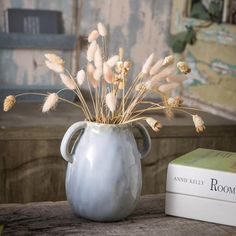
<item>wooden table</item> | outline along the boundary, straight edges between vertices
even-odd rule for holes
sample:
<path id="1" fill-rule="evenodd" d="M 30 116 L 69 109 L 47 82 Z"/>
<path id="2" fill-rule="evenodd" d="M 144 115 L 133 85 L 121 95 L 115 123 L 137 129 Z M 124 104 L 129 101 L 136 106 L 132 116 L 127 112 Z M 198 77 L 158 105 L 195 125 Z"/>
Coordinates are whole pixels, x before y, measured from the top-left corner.
<path id="1" fill-rule="evenodd" d="M 166 216 L 164 212 L 164 194 L 160 194 L 156 195 L 147 195 L 142 197 L 134 213 L 125 220 L 119 222 L 103 223 L 94 222 L 84 219 L 75 217 L 66 201 L 54 202 L 48 202 L 21 204 L 4 204 L 0 205 L 0 224 L 4 224 L 3 235 L 87 235 L 147 235 L 145 236 L 153 235 L 157 236 L 166 235 L 182 235 L 190 236 L 217 235 L 236 235 L 236 227 L 232 227 L 216 224 L 175 217 Z"/>

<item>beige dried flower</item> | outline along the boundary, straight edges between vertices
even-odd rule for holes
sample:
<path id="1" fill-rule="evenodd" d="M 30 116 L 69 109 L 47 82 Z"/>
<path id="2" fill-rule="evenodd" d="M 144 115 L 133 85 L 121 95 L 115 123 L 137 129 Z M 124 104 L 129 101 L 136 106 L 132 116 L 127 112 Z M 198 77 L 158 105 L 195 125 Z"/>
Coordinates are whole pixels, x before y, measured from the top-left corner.
<path id="1" fill-rule="evenodd" d="M 189 78 L 185 75 L 173 75 L 175 76 L 170 76 L 166 78 L 166 81 L 169 82 L 182 82 L 188 79 Z"/>
<path id="2" fill-rule="evenodd" d="M 6 112 L 10 110 L 14 105 L 16 101 L 16 100 L 15 96 L 11 95 L 10 95 L 6 97 L 4 101 L 3 108 L 4 111 Z"/>
<path id="3" fill-rule="evenodd" d="M 151 67 L 150 71 L 150 75 L 152 76 L 156 74 L 157 74 L 157 73 L 162 66 L 163 60 L 164 59 L 160 59 Z"/>
<path id="4" fill-rule="evenodd" d="M 200 116 L 196 115 L 192 115 L 193 120 L 196 130 L 197 133 L 202 132 L 203 132 L 206 127 L 205 128 L 204 122 Z"/>
<path id="5" fill-rule="evenodd" d="M 169 66 L 171 67 L 168 67 L 164 69 L 163 70 L 152 77 L 151 80 L 153 83 L 163 80 L 172 74 L 176 69 L 174 66 Z"/>
<path id="6" fill-rule="evenodd" d="M 102 66 L 103 63 L 102 58 L 102 54 L 99 46 L 97 46 L 94 56 L 94 63 L 96 67 L 97 68 L 103 67 Z"/>
<path id="7" fill-rule="evenodd" d="M 147 74 L 148 74 L 151 68 L 153 61 L 154 57 L 154 53 L 150 54 L 150 55 L 147 59 L 142 68 L 142 73 Z"/>
<path id="8" fill-rule="evenodd" d="M 160 131 L 161 127 L 162 129 L 162 123 L 161 125 L 160 121 L 158 121 L 153 118 L 150 117 L 146 119 L 146 121 L 148 124 L 153 130 L 153 131 L 157 132 Z"/>
<path id="9" fill-rule="evenodd" d="M 182 105 L 183 101 L 183 99 L 179 96 L 175 96 L 177 97 L 172 97 L 168 98 L 167 104 L 172 107 L 180 107 Z"/>
<path id="10" fill-rule="evenodd" d="M 111 57 L 107 60 L 106 64 L 107 63 L 111 68 L 115 66 L 119 59 L 119 56 L 117 55 L 115 55 Z"/>
<path id="11" fill-rule="evenodd" d="M 113 76 L 114 78 L 113 73 L 111 68 L 106 62 L 104 63 L 103 64 L 103 72 L 104 78 L 107 83 L 112 83 L 113 81 Z"/>
<path id="12" fill-rule="evenodd" d="M 76 79 L 79 86 L 81 86 L 83 83 L 85 79 L 86 74 L 85 76 L 85 71 L 82 69 L 78 71 L 77 74 Z"/>
<path id="13" fill-rule="evenodd" d="M 116 107 L 117 99 L 114 93 L 112 92 L 111 92 L 107 94 L 106 97 L 106 104 L 110 111 L 113 112 L 115 111 Z"/>
<path id="14" fill-rule="evenodd" d="M 124 66 L 123 63 L 124 65 L 123 61 L 117 61 L 116 65 L 115 70 L 117 73 L 121 73 L 123 69 Z"/>
<path id="15" fill-rule="evenodd" d="M 93 65 L 94 64 L 88 63 L 87 68 L 87 73 L 89 77 L 93 77 L 93 76 L 95 69 Z"/>
<path id="16" fill-rule="evenodd" d="M 101 67 L 97 68 L 96 68 L 93 74 L 94 79 L 98 81 L 100 80 L 103 72 Z"/>
<path id="17" fill-rule="evenodd" d="M 91 62 L 94 60 L 94 57 L 97 47 L 98 46 L 96 41 L 95 40 L 93 41 L 92 42 L 89 46 L 87 50 L 87 59 L 90 63 Z"/>
<path id="18" fill-rule="evenodd" d="M 99 34 L 97 30 L 94 30 L 89 34 L 88 39 L 89 44 L 90 43 L 95 40 L 97 40 L 97 39 L 99 36 Z"/>
<path id="19" fill-rule="evenodd" d="M 125 86 L 125 82 L 124 81 L 120 81 L 118 87 L 119 90 L 123 90 Z"/>
<path id="20" fill-rule="evenodd" d="M 135 87 L 135 91 L 143 91 L 147 90 L 146 85 L 145 87 L 145 83 L 141 82 L 142 83 L 138 83 Z"/>
<path id="21" fill-rule="evenodd" d="M 132 65 L 133 64 L 129 61 L 124 61 L 123 66 L 123 71 L 126 76 L 127 74 L 130 69 Z"/>
<path id="22" fill-rule="evenodd" d="M 62 81 L 66 86 L 68 88 L 72 90 L 76 89 L 76 83 L 72 78 L 65 74 L 64 73 L 60 73 L 60 78 L 61 76 Z"/>
<path id="23" fill-rule="evenodd" d="M 173 64 L 175 60 L 174 58 L 175 57 L 171 55 L 166 57 L 165 57 L 162 64 L 163 66 L 167 66 Z"/>
<path id="24" fill-rule="evenodd" d="M 153 84 L 149 81 L 144 82 L 139 83 L 135 86 L 135 90 L 138 91 L 146 91 L 150 89 L 151 89 L 152 85 Z"/>
<path id="25" fill-rule="evenodd" d="M 166 93 L 176 88 L 179 84 L 177 83 L 168 83 L 160 85 L 159 90 L 160 91 Z"/>
<path id="26" fill-rule="evenodd" d="M 94 68 L 93 64 L 89 63 L 87 66 L 87 74 L 90 82 L 94 89 L 95 87 L 95 89 L 98 88 L 99 84 L 99 81 L 95 80 L 94 77 L 95 68 Z"/>
<path id="27" fill-rule="evenodd" d="M 98 26 L 97 24 L 99 34 L 104 37 L 107 35 L 107 31 L 104 25 L 100 22 L 99 21 Z"/>
<path id="28" fill-rule="evenodd" d="M 42 112 L 47 112 L 53 109 L 55 109 L 56 106 L 59 100 L 58 94 L 56 93 L 52 93 L 47 96 L 42 108 Z"/>
<path id="29" fill-rule="evenodd" d="M 182 61 L 180 61 L 177 63 L 177 67 L 180 71 L 181 72 L 185 74 L 187 74 L 191 72 L 191 70 L 186 62 Z"/>
<path id="30" fill-rule="evenodd" d="M 46 53 L 48 54 L 44 54 L 44 55 L 48 61 L 54 64 L 56 64 L 64 66 L 64 62 L 62 58 L 55 54 L 51 53 Z"/>
<path id="31" fill-rule="evenodd" d="M 56 64 L 51 62 L 47 60 L 46 59 L 45 63 L 48 68 L 53 71 L 59 73 L 63 73 L 64 71 L 64 65 L 60 64 Z"/>

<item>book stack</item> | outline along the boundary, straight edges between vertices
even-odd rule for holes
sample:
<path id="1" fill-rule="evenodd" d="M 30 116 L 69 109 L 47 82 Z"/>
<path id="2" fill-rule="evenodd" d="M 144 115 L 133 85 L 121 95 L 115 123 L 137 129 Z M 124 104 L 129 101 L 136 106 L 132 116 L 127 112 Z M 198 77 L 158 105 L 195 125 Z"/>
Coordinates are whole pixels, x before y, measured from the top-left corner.
<path id="1" fill-rule="evenodd" d="M 172 161 L 168 166 L 167 175 L 166 198 L 166 203 L 165 210 L 166 214 L 176 216 L 200 220 L 234 226 L 236 226 L 236 153 L 199 148 Z"/>
<path id="2" fill-rule="evenodd" d="M 59 11 L 43 10 L 23 9 L 11 8 L 4 11 L 4 30 L 2 30 L 6 33 L 18 33 L 41 34 L 58 34 L 62 33 L 63 29 L 62 28 L 62 13 Z"/>

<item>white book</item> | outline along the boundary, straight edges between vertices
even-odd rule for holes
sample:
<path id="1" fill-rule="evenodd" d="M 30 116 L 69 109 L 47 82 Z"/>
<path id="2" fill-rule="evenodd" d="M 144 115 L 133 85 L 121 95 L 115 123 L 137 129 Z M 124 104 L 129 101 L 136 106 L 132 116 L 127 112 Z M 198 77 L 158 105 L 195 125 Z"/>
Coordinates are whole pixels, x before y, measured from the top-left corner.
<path id="1" fill-rule="evenodd" d="M 168 169 L 166 191 L 170 192 L 186 194 L 196 196 L 209 198 L 227 201 L 231 201 L 236 203 L 236 174 L 225 172 L 198 168 L 194 167 L 188 167 L 179 165 L 169 164 Z"/>
<path id="2" fill-rule="evenodd" d="M 183 217 L 218 223 L 236 226 L 236 153 L 199 148 L 176 159 L 168 165 L 166 189 L 166 214 Z"/>
<path id="3" fill-rule="evenodd" d="M 166 192 L 165 214 L 170 215 L 177 216 L 187 218 L 205 221 L 233 226 L 236 226 L 236 203 L 224 201 L 205 198 L 187 195 L 175 193 L 170 193 Z"/>
<path id="4" fill-rule="evenodd" d="M 232 202 L 236 203 L 236 153 L 226 152 L 214 150 L 206 149 L 198 149 L 172 161 L 168 166 L 167 175 L 166 191 L 168 192 L 184 194 L 215 199 Z"/>

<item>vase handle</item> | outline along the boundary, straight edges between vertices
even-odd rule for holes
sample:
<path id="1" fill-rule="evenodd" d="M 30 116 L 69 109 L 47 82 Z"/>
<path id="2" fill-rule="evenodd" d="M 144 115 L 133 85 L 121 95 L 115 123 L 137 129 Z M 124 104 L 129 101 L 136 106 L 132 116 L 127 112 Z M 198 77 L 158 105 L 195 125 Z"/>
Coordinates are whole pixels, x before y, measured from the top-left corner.
<path id="1" fill-rule="evenodd" d="M 139 123 L 135 123 L 133 124 L 134 128 L 137 128 L 141 134 L 143 139 L 143 150 L 140 150 L 141 155 L 141 159 L 146 157 L 149 153 L 151 149 L 151 139 L 149 134 L 147 130 L 144 126 L 145 125 L 143 125 Z"/>
<path id="2" fill-rule="evenodd" d="M 73 162 L 73 158 L 72 154 L 69 150 L 69 146 L 70 142 L 73 137 L 74 134 L 79 130 L 86 128 L 87 124 L 87 122 L 85 121 L 82 121 L 75 123 L 69 127 L 64 136 L 61 143 L 60 150 L 62 156 L 66 161 L 71 163 Z M 74 148 L 73 146 L 72 151 Z"/>

